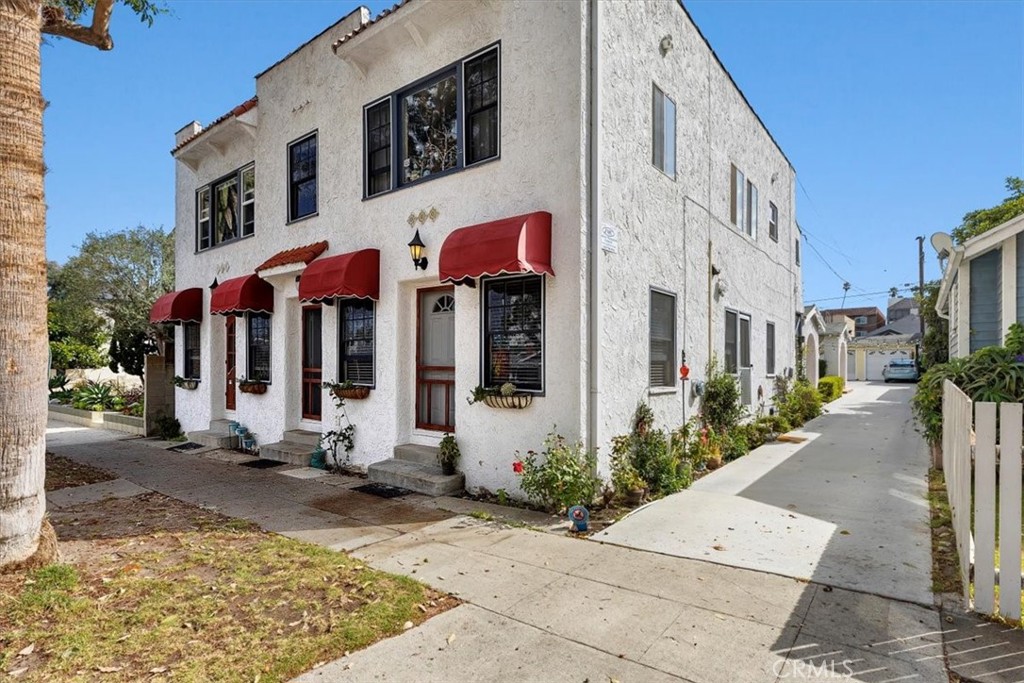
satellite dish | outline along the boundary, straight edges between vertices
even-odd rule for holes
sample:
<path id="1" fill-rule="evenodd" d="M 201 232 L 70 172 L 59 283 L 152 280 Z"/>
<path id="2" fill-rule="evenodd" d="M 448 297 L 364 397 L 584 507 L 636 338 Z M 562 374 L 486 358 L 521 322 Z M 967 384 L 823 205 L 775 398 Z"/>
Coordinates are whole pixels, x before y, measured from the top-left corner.
<path id="1" fill-rule="evenodd" d="M 936 232 L 931 236 L 930 240 L 933 247 L 941 260 L 949 257 L 953 250 L 953 241 L 950 235 L 943 232 Z"/>

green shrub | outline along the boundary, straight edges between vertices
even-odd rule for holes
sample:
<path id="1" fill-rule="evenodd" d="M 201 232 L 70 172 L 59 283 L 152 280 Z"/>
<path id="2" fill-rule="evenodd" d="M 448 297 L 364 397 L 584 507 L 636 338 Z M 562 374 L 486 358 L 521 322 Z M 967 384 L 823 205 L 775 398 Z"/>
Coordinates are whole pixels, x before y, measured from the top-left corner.
<path id="1" fill-rule="evenodd" d="M 594 474 L 596 467 L 596 452 L 585 450 L 580 442 L 568 443 L 564 437 L 556 434 L 549 434 L 545 441 L 545 449 L 540 455 L 531 450 L 513 468 L 522 475 L 522 488 L 531 501 L 555 512 L 561 512 L 574 505 L 591 505 L 598 491 L 601 482 Z"/>
<path id="2" fill-rule="evenodd" d="M 679 466 L 683 458 L 681 450 L 674 442 L 670 445 L 667 434 L 661 430 L 653 429 L 653 413 L 648 405 L 641 402 L 637 405 L 631 420 L 631 431 L 628 435 L 613 437 L 612 443 L 613 486 L 622 491 L 614 482 L 616 464 L 623 473 L 623 477 L 627 476 L 630 469 L 640 478 L 651 496 L 658 497 L 679 491 L 684 485 L 680 480 Z"/>
<path id="3" fill-rule="evenodd" d="M 816 388 L 806 380 L 801 379 L 796 381 L 790 389 L 780 397 L 776 396 L 777 404 L 780 416 L 786 420 L 791 426 L 801 426 L 808 421 L 821 414 L 821 398 Z"/>
<path id="4" fill-rule="evenodd" d="M 706 380 L 704 384 L 704 390 L 701 400 L 700 414 L 704 424 L 716 432 L 726 431 L 738 424 L 743 415 L 744 410 L 740 403 L 740 392 L 738 383 L 735 377 L 720 370 L 716 359 L 712 358 L 709 362 L 706 369 Z"/>
<path id="5" fill-rule="evenodd" d="M 113 387 L 107 383 L 101 383 L 89 381 L 75 389 L 72 399 L 72 406 L 78 409 L 94 411 L 110 410 L 114 408 L 117 397 Z"/>
<path id="6" fill-rule="evenodd" d="M 820 379 L 818 385 L 818 390 L 821 395 L 823 401 L 827 403 L 837 399 L 841 397 L 844 387 L 844 380 L 838 376 L 825 376 Z"/>
<path id="7" fill-rule="evenodd" d="M 783 434 L 791 430 L 792 426 L 784 416 L 777 414 L 760 417 L 757 422 L 765 426 L 772 434 Z"/>
<path id="8" fill-rule="evenodd" d="M 746 425 L 738 425 L 724 435 L 722 449 L 722 459 L 727 462 L 737 459 L 747 454 L 751 449 L 748 440 Z"/>
<path id="9" fill-rule="evenodd" d="M 166 440 L 176 440 L 182 436 L 182 432 L 180 423 L 176 418 L 163 414 L 159 414 L 155 419 L 156 436 L 161 439 Z"/>

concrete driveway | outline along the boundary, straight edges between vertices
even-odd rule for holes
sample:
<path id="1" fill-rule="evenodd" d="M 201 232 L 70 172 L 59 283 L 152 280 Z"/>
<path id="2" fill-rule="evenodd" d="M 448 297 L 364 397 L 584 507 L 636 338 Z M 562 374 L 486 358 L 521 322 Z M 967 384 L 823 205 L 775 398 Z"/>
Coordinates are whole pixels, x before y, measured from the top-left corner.
<path id="1" fill-rule="evenodd" d="M 698 559 L 787 576 L 932 606 L 930 544 L 926 478 L 929 461 L 925 442 L 915 430 L 909 402 L 915 386 L 853 382 L 851 392 L 828 406 L 829 412 L 795 433 L 809 439 L 801 444 L 768 444 L 697 482 L 692 488 L 645 506 L 593 538 L 599 541 L 681 557 Z"/>

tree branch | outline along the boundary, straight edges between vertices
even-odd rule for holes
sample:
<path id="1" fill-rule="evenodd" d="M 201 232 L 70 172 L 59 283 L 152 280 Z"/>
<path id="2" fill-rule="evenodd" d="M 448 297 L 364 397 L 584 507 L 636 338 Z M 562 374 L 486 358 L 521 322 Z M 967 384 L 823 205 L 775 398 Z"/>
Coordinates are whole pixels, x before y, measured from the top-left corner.
<path id="1" fill-rule="evenodd" d="M 93 10 L 92 25 L 87 27 L 67 19 L 64 11 L 59 7 L 49 5 L 44 7 L 42 14 L 43 23 L 41 29 L 43 33 L 69 38 L 78 42 L 96 47 L 101 50 L 111 50 L 114 46 L 113 41 L 109 33 L 109 26 L 114 0 L 97 0 Z"/>

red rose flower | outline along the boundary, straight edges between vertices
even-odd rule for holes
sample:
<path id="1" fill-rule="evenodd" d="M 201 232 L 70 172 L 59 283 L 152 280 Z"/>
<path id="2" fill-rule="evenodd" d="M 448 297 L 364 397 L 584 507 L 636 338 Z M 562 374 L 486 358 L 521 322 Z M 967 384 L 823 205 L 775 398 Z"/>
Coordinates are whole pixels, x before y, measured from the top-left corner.
<path id="1" fill-rule="evenodd" d="M 520 461 L 514 461 L 513 464 L 513 469 L 514 473 L 519 474 L 523 473 L 523 463 Z"/>

